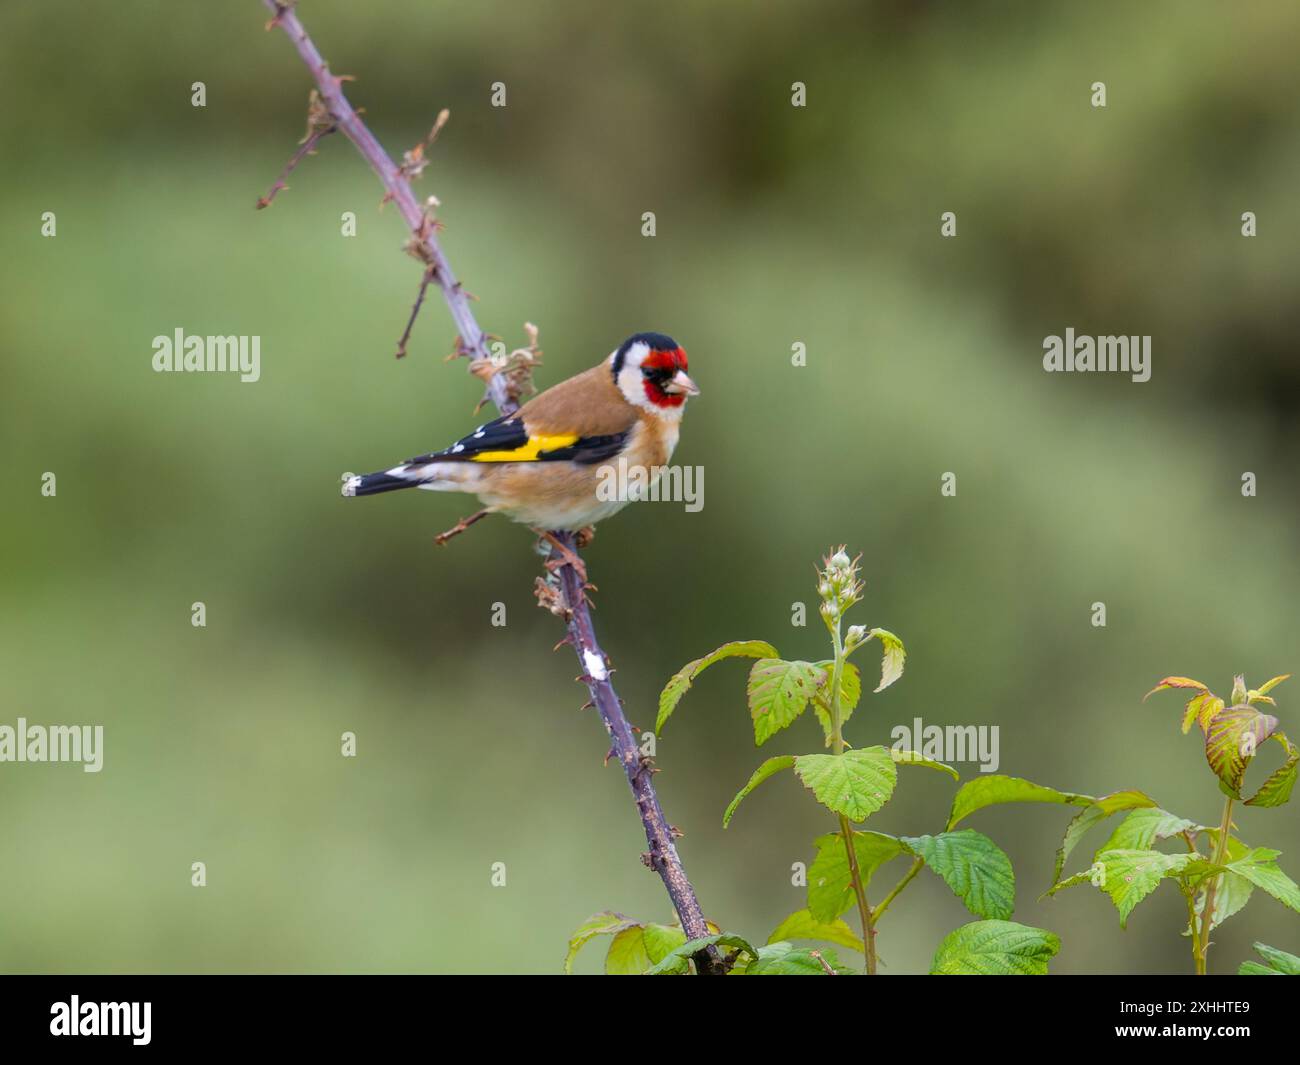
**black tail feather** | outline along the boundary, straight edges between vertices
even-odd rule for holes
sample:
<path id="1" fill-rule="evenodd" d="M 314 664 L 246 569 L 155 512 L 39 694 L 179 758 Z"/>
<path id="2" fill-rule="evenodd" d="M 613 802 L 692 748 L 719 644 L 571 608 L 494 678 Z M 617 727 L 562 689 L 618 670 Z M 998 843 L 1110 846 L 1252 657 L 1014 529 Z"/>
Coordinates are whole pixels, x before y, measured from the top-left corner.
<path id="1" fill-rule="evenodd" d="M 343 496 L 366 496 L 401 489 L 417 487 L 420 482 L 394 476 L 386 472 L 377 472 L 365 475 L 349 475 L 345 477 L 342 492 Z"/>

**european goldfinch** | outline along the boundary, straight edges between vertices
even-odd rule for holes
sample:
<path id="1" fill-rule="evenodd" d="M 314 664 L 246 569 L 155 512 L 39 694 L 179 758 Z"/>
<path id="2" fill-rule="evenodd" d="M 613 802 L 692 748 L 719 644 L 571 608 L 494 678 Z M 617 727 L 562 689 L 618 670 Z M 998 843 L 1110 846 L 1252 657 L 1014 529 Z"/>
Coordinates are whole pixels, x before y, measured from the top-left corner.
<path id="1" fill-rule="evenodd" d="M 383 472 L 344 478 L 343 496 L 362 496 L 412 487 L 477 495 L 487 513 L 500 513 L 540 531 L 575 531 L 586 528 L 624 508 L 634 493 L 599 491 L 603 480 L 608 485 L 609 468 L 643 470 L 641 484 L 650 485 L 674 452 L 686 398 L 700 392 L 687 372 L 687 354 L 672 338 L 650 331 L 631 336 L 598 365 L 542 392 L 514 413 L 488 422 L 442 451 L 419 456 Z"/>

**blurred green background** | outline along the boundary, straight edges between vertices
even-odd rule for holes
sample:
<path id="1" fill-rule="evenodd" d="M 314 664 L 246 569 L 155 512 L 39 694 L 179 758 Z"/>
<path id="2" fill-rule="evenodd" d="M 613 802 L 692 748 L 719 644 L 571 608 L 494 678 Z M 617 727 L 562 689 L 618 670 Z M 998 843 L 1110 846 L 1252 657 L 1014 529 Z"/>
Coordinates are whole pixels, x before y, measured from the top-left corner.
<path id="1" fill-rule="evenodd" d="M 1192 674 L 1224 693 L 1238 670 L 1254 682 L 1298 668 L 1297 539 L 1300 97 L 1296 4 L 659 3 L 654 6 L 301 2 L 299 13 L 391 154 L 416 144 L 442 106 L 453 112 L 416 192 L 439 195 L 447 250 L 486 328 L 517 344 L 526 320 L 540 325 L 547 385 L 598 361 L 633 330 L 667 330 L 687 348 L 704 396 L 691 404 L 676 461 L 705 467 L 705 508 L 645 503 L 604 524 L 586 557 L 598 589 L 596 621 L 632 721 L 650 728 L 660 685 L 680 664 L 731 638 L 768 638 L 791 657 L 824 657 L 821 623 L 791 627 L 791 603 L 813 601 L 812 562 L 838 541 L 866 554 L 867 599 L 854 620 L 895 630 L 908 643 L 907 675 L 854 716 L 851 742 L 886 742 L 896 722 L 999 724 L 1002 772 L 1093 795 L 1138 786 L 1179 815 L 1216 823 L 1221 797 L 1173 694 L 1139 701 L 1160 675 Z M 399 219 L 350 143 L 330 137 L 267 212 L 253 210 L 302 135 L 309 76 L 259 3 L 8 3 L 0 7 L 0 233 L 0 436 L 3 476 L 0 720 L 105 725 L 105 769 L 0 764 L 0 969 L 11 971 L 557 971 L 570 929 L 604 907 L 666 921 L 668 899 L 637 858 L 645 840 L 582 687 L 556 620 L 535 608 L 530 534 L 496 519 L 440 550 L 430 540 L 472 504 L 422 492 L 345 502 L 337 479 L 448 443 L 473 425 L 477 386 L 447 354 L 454 331 L 435 296 L 402 363 L 392 357 L 419 279 Z M 744 704 L 744 666 L 726 662 L 698 682 L 659 744 L 660 792 L 704 908 L 720 925 L 760 939 L 803 900 L 789 873 L 833 821 L 789 778 L 760 788 L 723 833 L 721 810 L 763 756 L 820 745 L 811 717 L 756 753 Z M 984 812 L 969 822 L 1005 847 L 1018 870 L 1017 920 L 1060 933 L 1055 972 L 1191 971 L 1182 898 L 1166 884 L 1121 929 L 1109 900 L 1088 888 L 1040 902 L 1069 810 L 1025 805 Z M 940 880 L 923 873 L 880 928 L 885 972 L 924 972 L 941 937 L 970 918 Z M 152 372 L 151 338 L 175 330 L 262 336 L 262 381 Z M 1153 379 L 1043 373 L 1042 338 L 1065 330 L 1153 335 Z M 1297 917 L 1261 894 L 1214 935 L 1211 969 L 1233 971 L 1256 939 L 1300 951 Z M 909 773 L 871 827 L 910 835 L 940 831 L 954 787 L 938 775 Z M 1300 877 L 1296 806 L 1240 812 L 1238 833 Z M 1295 734 L 1297 691 L 1282 687 L 1278 714 Z M 940 212 L 957 212 L 958 238 L 939 239 Z M 343 730 L 357 732 L 359 757 L 339 757 Z M 807 82 L 808 107 L 790 107 L 791 82 Z M 57 212 L 58 238 L 40 236 L 41 212 Z M 357 212 L 359 235 L 340 237 L 341 212 Z M 1240 496 L 1242 471 L 1258 475 L 1258 498 Z M 1107 83 L 1108 108 L 1088 106 L 1096 80 Z M 1245 210 L 1257 212 L 1259 237 L 1239 235 Z M 940 498 L 943 472 L 958 474 L 957 498 Z M 57 498 L 40 496 L 42 472 L 58 474 Z M 207 83 L 207 108 L 190 106 L 192 82 Z M 495 81 L 507 84 L 507 108 L 488 106 Z M 1106 602 L 1108 627 L 1090 625 L 1092 602 Z M 202 600 L 208 627 L 190 626 L 190 603 Z"/>

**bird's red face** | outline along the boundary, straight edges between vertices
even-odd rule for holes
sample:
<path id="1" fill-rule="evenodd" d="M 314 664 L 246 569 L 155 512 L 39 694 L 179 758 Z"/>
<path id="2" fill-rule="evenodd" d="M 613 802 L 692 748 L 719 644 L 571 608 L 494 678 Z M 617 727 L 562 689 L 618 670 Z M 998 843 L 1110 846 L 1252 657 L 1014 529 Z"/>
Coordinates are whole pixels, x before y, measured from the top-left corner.
<path id="1" fill-rule="evenodd" d="M 669 350 L 651 349 L 643 359 L 640 366 L 644 381 L 645 394 L 650 403 L 661 408 L 679 408 L 689 395 L 699 395 L 699 389 L 687 374 L 688 361 L 686 352 L 679 346 Z"/>

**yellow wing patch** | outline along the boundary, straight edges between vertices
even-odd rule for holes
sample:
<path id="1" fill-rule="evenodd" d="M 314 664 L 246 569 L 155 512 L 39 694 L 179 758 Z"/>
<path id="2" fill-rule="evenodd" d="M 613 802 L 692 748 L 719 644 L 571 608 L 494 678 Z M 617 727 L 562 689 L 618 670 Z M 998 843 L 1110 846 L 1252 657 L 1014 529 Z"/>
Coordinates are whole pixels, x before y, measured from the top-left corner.
<path id="1" fill-rule="evenodd" d="M 525 444 L 515 449 L 483 451 L 471 456 L 471 462 L 519 462 L 538 461 L 541 452 L 555 450 L 570 446 L 577 442 L 580 437 L 576 434 L 531 436 Z"/>

